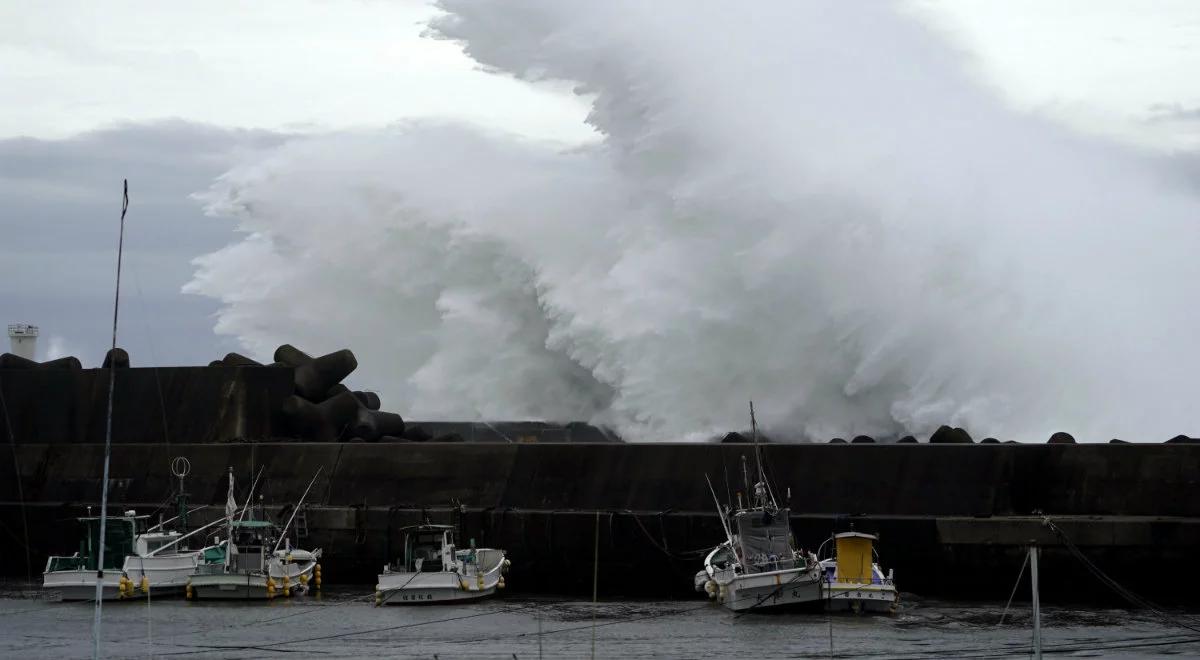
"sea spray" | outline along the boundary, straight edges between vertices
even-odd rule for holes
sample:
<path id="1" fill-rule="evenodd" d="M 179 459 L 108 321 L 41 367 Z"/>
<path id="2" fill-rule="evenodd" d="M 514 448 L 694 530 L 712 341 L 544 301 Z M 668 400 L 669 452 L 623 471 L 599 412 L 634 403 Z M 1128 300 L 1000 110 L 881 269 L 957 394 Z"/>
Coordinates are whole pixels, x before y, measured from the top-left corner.
<path id="1" fill-rule="evenodd" d="M 1036 441 L 1065 428 L 1081 439 L 1157 439 L 1200 430 L 1191 384 L 1200 362 L 1196 341 L 1200 201 L 1160 183 L 1142 155 L 1076 135 L 1036 117 L 1016 115 L 963 74 L 963 56 L 891 6 L 861 3 L 446 2 L 431 34 L 460 41 L 468 54 L 500 75 L 572 81 L 592 101 L 597 143 L 569 146 L 541 143 L 462 125 L 430 122 L 296 141 L 224 175 L 204 197 L 211 213 L 238 217 L 245 239 L 199 260 L 191 290 L 223 301 L 217 327 L 262 357 L 284 340 L 321 352 L 351 345 L 361 357 L 357 384 L 379 388 L 387 405 L 414 417 L 582 419 L 612 426 L 629 439 L 693 439 L 745 426 L 745 400 L 753 398 L 766 431 L 785 437 L 926 434 L 946 422 L 976 434 Z"/>

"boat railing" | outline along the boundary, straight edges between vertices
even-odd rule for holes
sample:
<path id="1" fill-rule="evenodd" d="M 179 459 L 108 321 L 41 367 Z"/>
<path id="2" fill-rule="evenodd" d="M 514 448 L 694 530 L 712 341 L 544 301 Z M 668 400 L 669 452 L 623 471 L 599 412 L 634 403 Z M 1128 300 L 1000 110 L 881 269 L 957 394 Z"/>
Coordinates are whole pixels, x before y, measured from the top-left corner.
<path id="1" fill-rule="evenodd" d="M 82 570 L 86 568 L 86 558 L 77 554 L 70 556 L 51 556 L 48 561 L 47 565 L 46 572 L 67 571 Z"/>
<path id="2" fill-rule="evenodd" d="M 871 586 L 873 585 L 894 586 L 894 580 L 890 578 L 873 576 L 869 579 L 859 578 L 855 578 L 835 577 L 834 571 L 830 568 L 825 571 L 825 583 L 833 584 Z"/>
<path id="3" fill-rule="evenodd" d="M 794 569 L 807 567 L 807 562 L 801 558 L 766 558 L 761 560 L 755 561 L 750 564 L 753 570 L 750 572 L 769 572 Z"/>
<path id="4" fill-rule="evenodd" d="M 479 549 L 474 552 L 476 552 L 475 562 L 477 573 L 487 573 L 497 568 L 504 559 L 504 551 L 497 549 Z"/>

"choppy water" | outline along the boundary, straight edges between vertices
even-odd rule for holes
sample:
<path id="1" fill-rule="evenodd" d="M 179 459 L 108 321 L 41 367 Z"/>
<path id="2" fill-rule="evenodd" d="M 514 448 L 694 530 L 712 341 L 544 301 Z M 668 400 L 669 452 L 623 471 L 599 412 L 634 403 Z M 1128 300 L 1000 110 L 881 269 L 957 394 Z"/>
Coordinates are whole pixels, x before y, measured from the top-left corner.
<path id="1" fill-rule="evenodd" d="M 553 658 L 591 656 L 595 613 L 595 657 L 736 657 L 979 658 L 1028 656 L 1031 636 L 1028 604 L 1016 604 L 1004 626 L 997 625 L 1003 604 L 968 604 L 907 599 L 896 616 L 828 616 L 821 614 L 733 614 L 702 600 L 603 602 L 594 609 L 590 602 L 509 596 L 470 605 L 374 608 L 369 594 L 357 589 L 333 589 L 318 597 L 268 603 L 192 603 L 177 599 L 105 604 L 103 652 L 110 657 L 183 657 L 256 658 L 287 655 L 292 657 Z M 1180 657 L 1200 654 L 1200 635 L 1150 615 L 1110 609 L 1091 610 L 1048 607 L 1045 612 L 1043 636 L 1047 657 Z M 0 597 L 0 657 L 67 658 L 91 655 L 91 604 L 49 602 L 35 592 L 9 590 Z"/>

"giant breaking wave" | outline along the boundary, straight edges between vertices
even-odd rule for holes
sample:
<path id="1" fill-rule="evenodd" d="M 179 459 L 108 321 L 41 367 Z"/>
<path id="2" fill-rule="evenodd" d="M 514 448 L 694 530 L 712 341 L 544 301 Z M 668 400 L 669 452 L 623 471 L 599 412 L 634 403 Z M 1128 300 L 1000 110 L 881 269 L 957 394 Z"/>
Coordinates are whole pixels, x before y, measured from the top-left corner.
<path id="1" fill-rule="evenodd" d="M 1081 137 L 1035 117 L 1016 115 L 962 72 L 963 56 L 895 8 L 869 3 L 592 2 L 444 0 L 433 36 L 460 41 L 470 56 L 499 75 L 572 82 L 593 104 L 588 120 L 601 139 L 585 145 L 550 145 L 469 126 L 432 122 L 293 141 L 264 160 L 229 171 L 205 196 L 211 212 L 239 218 L 244 240 L 197 260 L 195 280 L 185 289 L 223 302 L 216 328 L 264 358 L 282 340 L 324 351 L 351 345 L 362 359 L 358 385 L 379 388 L 388 404 L 416 418 L 588 420 L 614 427 L 630 439 L 685 439 L 746 426 L 746 400 L 753 399 L 768 430 L 792 437 L 923 434 L 946 422 L 980 435 L 1033 440 L 1063 428 L 1084 439 L 1154 439 L 1200 429 L 1197 405 L 1200 202 L 1160 185 L 1137 153 Z"/>

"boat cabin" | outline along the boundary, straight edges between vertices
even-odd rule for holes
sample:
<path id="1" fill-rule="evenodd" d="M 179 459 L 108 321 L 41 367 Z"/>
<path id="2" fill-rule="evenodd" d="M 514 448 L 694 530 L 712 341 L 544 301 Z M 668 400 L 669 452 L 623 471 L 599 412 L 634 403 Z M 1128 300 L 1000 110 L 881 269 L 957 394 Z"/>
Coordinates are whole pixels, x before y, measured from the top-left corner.
<path id="1" fill-rule="evenodd" d="M 268 521 L 258 520 L 242 520 L 232 522 L 232 547 L 230 559 L 230 569 L 235 572 L 252 571 L 262 571 L 267 564 L 268 557 L 272 554 L 276 537 L 274 524 Z"/>
<path id="2" fill-rule="evenodd" d="M 404 536 L 403 555 L 393 569 L 402 572 L 438 572 L 453 569 L 455 556 L 454 526 L 445 525 L 424 524 L 400 529 Z"/>
<path id="3" fill-rule="evenodd" d="M 180 538 L 181 534 L 176 531 L 170 531 L 168 532 L 149 532 L 138 535 L 135 540 L 134 545 L 134 554 L 141 556 L 146 556 L 153 552 L 173 543 Z M 177 543 L 170 547 L 172 552 L 179 552 L 185 549 L 181 544 Z"/>
<path id="4" fill-rule="evenodd" d="M 826 568 L 827 580 L 831 582 L 862 584 L 880 584 L 885 580 L 876 567 L 874 543 L 878 540 L 878 536 L 859 532 L 843 532 L 834 535 L 834 553 L 835 563 L 834 567 Z"/>
<path id="5" fill-rule="evenodd" d="M 734 517 L 734 522 L 737 545 L 736 549 L 746 573 L 767 572 L 795 568 L 796 563 L 791 536 L 788 508 L 772 512 L 762 508 L 756 508 L 737 512 Z"/>
<path id="6" fill-rule="evenodd" d="M 127 511 L 124 516 L 107 516 L 105 528 L 104 561 L 104 569 L 121 569 L 127 556 L 134 554 L 134 545 L 139 532 L 145 524 L 147 516 L 138 516 L 132 511 Z M 52 556 L 48 558 L 46 572 L 77 570 L 96 571 L 98 567 L 100 540 L 100 517 L 78 517 L 80 539 L 77 552 L 70 556 Z"/>

